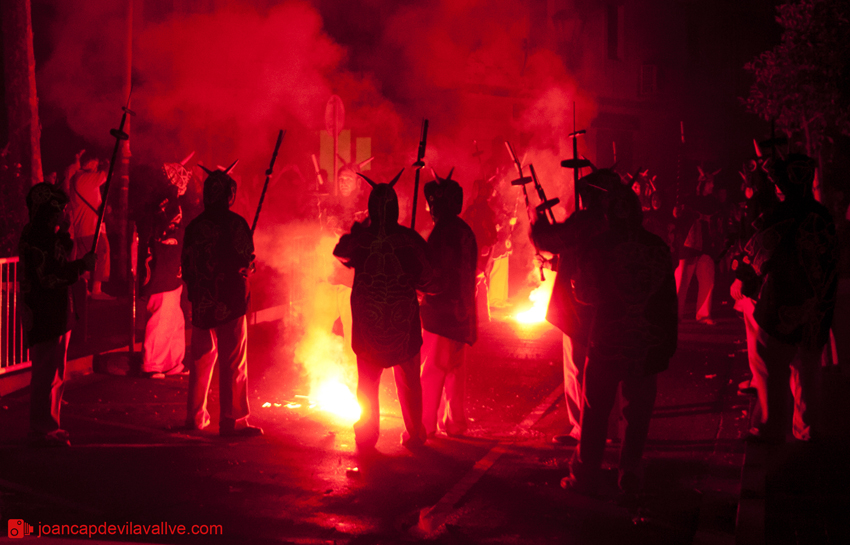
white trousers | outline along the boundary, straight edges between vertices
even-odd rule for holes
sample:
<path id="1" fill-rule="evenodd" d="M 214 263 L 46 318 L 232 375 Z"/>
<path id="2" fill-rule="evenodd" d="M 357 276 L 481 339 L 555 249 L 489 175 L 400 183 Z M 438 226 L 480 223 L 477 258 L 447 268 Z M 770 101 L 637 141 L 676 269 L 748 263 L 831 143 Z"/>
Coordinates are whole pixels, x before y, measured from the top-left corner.
<path id="1" fill-rule="evenodd" d="M 581 414 L 583 399 L 583 385 L 585 364 L 587 355 L 587 346 L 573 341 L 568 335 L 563 334 L 563 362 L 565 398 L 568 417 L 572 427 L 569 434 L 576 439 L 580 439 L 581 425 Z"/>
<path id="2" fill-rule="evenodd" d="M 149 316 L 145 329 L 144 352 L 142 368 L 142 372 L 159 372 L 166 373 L 170 371 L 178 372 L 182 369 L 185 352 L 185 319 L 180 303 L 183 285 L 172 291 L 157 293 L 150 296 L 147 305 Z"/>
<path id="3" fill-rule="evenodd" d="M 758 392 L 762 422 L 756 424 L 765 438 L 782 440 L 785 436 L 785 428 L 787 424 L 786 403 L 790 386 L 794 401 L 792 422 L 793 426 L 793 434 L 796 439 L 806 441 L 811 439 L 813 427 L 817 428 L 820 405 L 820 371 L 822 350 L 811 350 L 785 343 L 771 336 L 760 327 L 757 334 L 755 354 L 758 369 L 765 374 L 753 383 Z"/>
<path id="4" fill-rule="evenodd" d="M 247 422 L 249 411 L 247 392 L 247 321 L 245 315 L 210 329 L 194 328 L 192 338 L 192 351 L 194 366 L 190 374 L 187 424 L 201 430 L 209 425 L 210 417 L 207 407 L 208 394 L 216 362 L 219 363 L 220 426 L 242 428 Z"/>
<path id="5" fill-rule="evenodd" d="M 684 318 L 685 303 L 692 278 L 696 275 L 699 287 L 697 302 L 696 320 L 711 318 L 712 297 L 715 280 L 715 262 L 707 255 L 703 254 L 696 258 L 681 259 L 675 273 L 675 278 L 677 286 L 678 304 L 678 314 L 680 319 Z"/>
<path id="6" fill-rule="evenodd" d="M 468 426 L 465 414 L 466 344 L 423 330 L 423 344 L 421 350 L 421 382 L 422 386 L 423 424 L 427 433 L 432 436 L 439 429 L 451 435 L 463 435 Z M 444 389 L 445 391 L 445 403 L 442 414 L 440 410 Z"/>

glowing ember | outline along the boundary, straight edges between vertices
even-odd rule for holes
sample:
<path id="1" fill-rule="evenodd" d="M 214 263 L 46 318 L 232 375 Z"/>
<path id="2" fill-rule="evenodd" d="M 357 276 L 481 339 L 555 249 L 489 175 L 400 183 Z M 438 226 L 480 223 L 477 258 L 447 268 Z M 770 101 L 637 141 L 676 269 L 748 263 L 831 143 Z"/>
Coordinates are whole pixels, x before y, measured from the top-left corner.
<path id="1" fill-rule="evenodd" d="M 547 273 L 547 279 L 536 288 L 529 294 L 529 300 L 533 303 L 530 309 L 517 313 L 515 317 L 516 321 L 525 324 L 533 324 L 545 321 L 548 304 L 553 288 L 555 277 L 555 273 Z"/>
<path id="2" fill-rule="evenodd" d="M 270 402 L 266 402 L 261 406 L 264 408 L 268 408 L 272 406 Z"/>
<path id="3" fill-rule="evenodd" d="M 361 409 L 357 401 L 356 397 L 349 388 L 337 380 L 331 379 L 320 384 L 310 398 L 320 410 L 332 413 L 344 419 L 354 422 L 360 418 Z"/>

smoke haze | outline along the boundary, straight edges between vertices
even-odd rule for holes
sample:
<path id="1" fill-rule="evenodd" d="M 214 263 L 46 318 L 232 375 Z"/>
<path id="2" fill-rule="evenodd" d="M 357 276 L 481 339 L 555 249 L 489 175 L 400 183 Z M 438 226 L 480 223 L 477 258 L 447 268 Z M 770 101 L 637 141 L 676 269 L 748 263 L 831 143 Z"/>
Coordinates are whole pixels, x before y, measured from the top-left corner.
<path id="1" fill-rule="evenodd" d="M 287 182 L 272 186 L 271 202 L 296 200 L 308 191 L 306 180 L 313 180 L 311 154 L 317 153 L 327 99 L 337 93 L 346 105 L 345 128 L 372 137 L 372 179 L 387 180 L 403 167 L 408 167 L 398 185 L 402 223 L 409 223 L 413 169 L 422 118 L 430 119 L 426 164 L 444 177 L 452 166 L 469 202 L 474 178 L 496 173 L 505 202 L 513 203 L 522 193 L 507 182 L 516 176 L 502 142 L 508 138 L 527 163 L 533 163 L 550 197 L 560 196 L 564 207 L 556 212 L 561 220 L 572 207 L 572 174 L 558 165 L 572 150 L 566 135 L 572 128 L 575 102 L 580 128 L 590 122 L 597 111 L 592 97 L 585 95 L 555 52 L 531 34 L 538 5 L 520 1 L 438 0 L 410 4 L 379 0 L 356 3 L 293 0 L 282 2 L 180 2 L 181 6 L 203 6 L 178 12 L 158 12 L 154 2 L 144 3 L 145 14 L 134 14 L 133 81 L 131 143 L 134 163 L 176 162 L 195 149 L 195 160 L 208 165 L 227 165 L 239 157 L 240 211 L 250 220 L 278 129 L 288 129 L 275 171 L 288 170 Z M 98 148 L 109 149 L 113 143 L 108 131 L 117 125 L 124 96 L 126 65 L 126 5 L 112 0 L 52 1 L 55 16 L 49 29 L 53 52 L 37 74 L 41 101 L 64 115 L 71 129 Z M 265 207 L 256 238 L 258 260 L 287 278 L 286 300 L 303 301 L 331 271 L 333 237 L 312 246 L 309 252 L 294 242 L 317 232 L 317 223 L 292 218 L 292 207 L 285 204 Z M 322 303 L 299 311 L 305 323 L 303 342 L 314 345 L 332 323 L 331 292 L 312 299 Z M 520 205 L 515 254 L 531 256 L 525 231 L 528 223 Z M 484 154 L 480 160 L 472 155 L 475 140 Z M 422 217 L 417 224 L 430 229 L 430 218 Z M 428 167 L 422 171 L 422 183 L 431 179 Z"/>

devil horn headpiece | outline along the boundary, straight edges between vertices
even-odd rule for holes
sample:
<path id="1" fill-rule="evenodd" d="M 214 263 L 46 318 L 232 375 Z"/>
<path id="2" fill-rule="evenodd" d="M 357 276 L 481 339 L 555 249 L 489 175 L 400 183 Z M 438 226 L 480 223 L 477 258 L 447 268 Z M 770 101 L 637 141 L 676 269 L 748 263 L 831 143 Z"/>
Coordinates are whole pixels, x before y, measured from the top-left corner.
<path id="1" fill-rule="evenodd" d="M 229 174 L 232 171 L 239 161 L 239 158 L 232 163 L 229 167 L 225 168 L 219 165 L 218 165 L 216 170 L 211 170 L 200 164 L 197 165 L 209 175 L 211 175 L 215 172 L 221 172 L 225 174 Z"/>
<path id="2" fill-rule="evenodd" d="M 363 174 L 357 171 L 357 175 L 364 179 L 367 183 L 369 183 L 371 187 L 375 187 L 379 184 L 377 184 L 369 178 Z"/>
<path id="3" fill-rule="evenodd" d="M 395 184 L 400 178 L 404 170 L 404 168 L 402 168 L 396 176 L 392 179 L 388 185 L 392 188 Z"/>
<path id="4" fill-rule="evenodd" d="M 381 184 L 375 182 L 363 174 L 359 172 L 355 173 L 362 178 L 374 188 Z M 394 186 L 401 176 L 404 170 L 404 168 L 387 184 L 391 188 Z"/>
<path id="5" fill-rule="evenodd" d="M 446 177 L 440 177 L 433 168 L 430 169 L 435 180 L 439 183 L 441 183 L 452 179 L 452 177 L 455 167 L 453 166 L 450 171 Z"/>

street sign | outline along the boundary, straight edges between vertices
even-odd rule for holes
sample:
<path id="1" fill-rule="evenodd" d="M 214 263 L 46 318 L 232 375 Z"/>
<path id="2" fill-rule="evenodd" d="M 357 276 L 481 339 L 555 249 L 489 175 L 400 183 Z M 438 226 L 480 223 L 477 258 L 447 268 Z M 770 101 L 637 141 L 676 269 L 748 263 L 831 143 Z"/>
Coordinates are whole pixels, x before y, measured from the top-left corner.
<path id="1" fill-rule="evenodd" d="M 326 130 L 333 136 L 338 136 L 344 125 L 345 112 L 342 100 L 338 95 L 332 95 L 329 100 L 326 107 L 325 116 Z"/>

